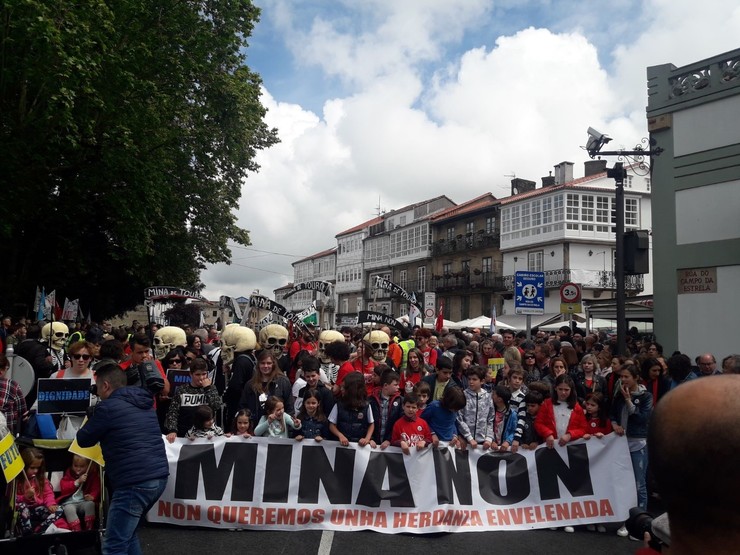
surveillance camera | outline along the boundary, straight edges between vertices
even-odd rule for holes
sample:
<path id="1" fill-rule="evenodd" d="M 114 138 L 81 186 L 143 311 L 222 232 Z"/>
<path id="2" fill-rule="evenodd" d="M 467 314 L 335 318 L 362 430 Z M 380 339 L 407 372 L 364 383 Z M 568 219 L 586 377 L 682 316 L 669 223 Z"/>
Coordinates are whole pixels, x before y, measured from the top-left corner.
<path id="1" fill-rule="evenodd" d="M 590 152 L 597 152 L 606 144 L 612 140 L 608 135 L 599 132 L 593 128 L 589 126 L 588 131 L 589 138 L 586 146 L 586 150 Z"/>

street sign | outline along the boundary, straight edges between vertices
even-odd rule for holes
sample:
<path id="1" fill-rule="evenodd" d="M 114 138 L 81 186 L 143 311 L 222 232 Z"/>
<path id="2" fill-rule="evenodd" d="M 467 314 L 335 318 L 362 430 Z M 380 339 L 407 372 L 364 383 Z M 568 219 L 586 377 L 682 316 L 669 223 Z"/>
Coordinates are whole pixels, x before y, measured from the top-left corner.
<path id="1" fill-rule="evenodd" d="M 560 295 L 562 303 L 575 303 L 581 301 L 581 289 L 580 285 L 571 282 L 563 284 L 560 288 Z"/>
<path id="2" fill-rule="evenodd" d="M 560 288 L 560 296 L 561 300 L 560 311 L 563 314 L 573 314 L 582 312 L 581 294 L 582 294 L 581 285 L 570 282 L 568 283 L 564 283 Z"/>
<path id="3" fill-rule="evenodd" d="M 533 314 L 535 315 L 544 314 L 545 296 L 544 282 L 545 284 L 544 272 L 515 272 L 515 290 L 514 297 L 516 314 Z"/>
<path id="4" fill-rule="evenodd" d="M 435 320 L 436 312 L 436 292 L 425 292 L 424 297 L 424 324 L 433 324 Z"/>

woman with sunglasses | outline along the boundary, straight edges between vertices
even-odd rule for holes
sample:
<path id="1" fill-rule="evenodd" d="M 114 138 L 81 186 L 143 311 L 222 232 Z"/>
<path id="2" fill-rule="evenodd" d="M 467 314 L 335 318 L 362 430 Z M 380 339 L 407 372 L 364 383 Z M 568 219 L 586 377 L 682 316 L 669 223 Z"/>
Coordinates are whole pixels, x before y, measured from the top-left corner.
<path id="1" fill-rule="evenodd" d="M 95 382 L 94 374 L 91 367 L 93 360 L 92 352 L 93 348 L 84 340 L 73 343 L 69 348 L 68 353 L 71 362 L 71 366 L 53 373 L 50 377 L 60 379 L 90 378 L 94 384 Z"/>
<path id="2" fill-rule="evenodd" d="M 541 373 L 536 363 L 536 359 L 534 351 L 526 351 L 522 358 L 522 366 L 525 371 L 525 383 L 529 384 L 530 382 L 538 381 L 542 378 Z"/>

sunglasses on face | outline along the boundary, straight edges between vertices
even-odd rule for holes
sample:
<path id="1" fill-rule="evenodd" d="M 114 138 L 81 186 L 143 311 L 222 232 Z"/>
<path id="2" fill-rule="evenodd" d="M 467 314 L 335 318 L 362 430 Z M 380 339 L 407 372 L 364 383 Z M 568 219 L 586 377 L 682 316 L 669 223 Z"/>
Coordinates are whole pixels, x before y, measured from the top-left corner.
<path id="1" fill-rule="evenodd" d="M 183 360 L 178 358 L 176 359 L 171 359 L 170 363 L 179 364 L 180 364 L 184 361 Z"/>
<path id="2" fill-rule="evenodd" d="M 87 354 L 73 354 L 72 357 L 73 359 L 78 360 L 83 359 L 81 360 L 88 361 L 91 357 L 91 355 Z"/>

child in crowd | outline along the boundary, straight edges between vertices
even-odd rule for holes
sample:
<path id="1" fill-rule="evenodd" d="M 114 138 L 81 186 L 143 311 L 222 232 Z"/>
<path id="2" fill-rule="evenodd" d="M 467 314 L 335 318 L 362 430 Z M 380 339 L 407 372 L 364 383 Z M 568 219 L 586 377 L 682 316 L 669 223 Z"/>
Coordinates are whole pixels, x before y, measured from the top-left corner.
<path id="1" fill-rule="evenodd" d="M 435 400 L 421 413 L 421 418 L 429 424 L 432 432 L 432 442 L 435 447 L 449 445 L 454 447 L 458 447 L 459 443 L 457 434 L 456 413 L 466 406 L 466 401 L 463 390 L 456 386 L 450 386 L 443 390 L 443 395 L 441 400 Z M 448 357 L 439 357 L 438 364 L 442 361 Z"/>
<path id="2" fill-rule="evenodd" d="M 468 388 L 464 390 L 466 404 L 457 414 L 457 428 L 460 435 L 474 450 L 480 443 L 485 451 L 490 448 L 492 439 L 492 430 L 494 411 L 491 395 L 482 387 L 488 370 L 478 365 L 473 365 L 467 369 L 466 373 Z"/>
<path id="3" fill-rule="evenodd" d="M 422 418 L 418 417 L 418 396 L 412 391 L 405 396 L 403 400 L 403 416 L 396 421 L 393 427 L 391 442 L 392 445 L 400 447 L 405 455 L 409 455 L 412 447 L 420 450 L 432 443 L 432 437 L 431 430 L 428 425 Z"/>
<path id="4" fill-rule="evenodd" d="M 272 396 L 267 399 L 265 403 L 265 415 L 263 415 L 254 430 L 255 436 L 259 436 L 277 438 L 289 438 L 289 428 L 296 430 L 301 428 L 301 421 L 297 418 L 293 419 L 290 415 L 286 413 L 283 400 L 276 396 Z"/>
<path id="5" fill-rule="evenodd" d="M 35 533 L 40 534 L 45 532 L 62 514 L 62 510 L 56 502 L 52 488 L 46 476 L 45 460 L 43 454 L 37 448 L 26 448 L 21 451 L 21 455 L 24 465 L 24 470 L 16 479 L 16 506 L 19 516 L 18 523 L 23 537 Z"/>
<path id="6" fill-rule="evenodd" d="M 387 448 L 391 443 L 392 430 L 395 423 L 403 414 L 403 399 L 399 393 L 400 375 L 391 369 L 386 369 L 380 377 L 380 387 L 376 388 L 369 400 L 370 407 L 372 411 L 375 425 L 373 436 L 373 440 L 380 446 L 381 450 Z"/>
<path id="7" fill-rule="evenodd" d="M 246 438 L 251 438 L 251 411 L 248 409 L 241 409 L 235 416 L 233 421 L 231 434 L 234 436 L 240 436 Z"/>
<path id="8" fill-rule="evenodd" d="M 513 441 L 517 422 L 517 412 L 510 409 L 511 392 L 507 386 L 502 385 L 498 385 L 493 389 L 492 397 L 494 409 L 492 439 L 491 449 L 508 450 Z"/>
<path id="9" fill-rule="evenodd" d="M 78 455 L 73 455 L 72 464 L 65 472 L 60 483 L 60 494 L 57 501 L 63 509 L 63 513 L 70 530 L 79 531 L 84 527 L 85 531 L 94 529 L 96 512 L 96 504 L 99 498 L 101 489 L 99 474 L 95 463 Z M 82 523 L 80 515 L 83 519 Z"/>
<path id="10" fill-rule="evenodd" d="M 376 445 L 372 438 L 375 427 L 373 413 L 368 404 L 364 376 L 359 372 L 350 372 L 344 379 L 341 386 L 341 398 L 334 406 L 329 416 L 329 430 L 343 446 L 347 446 L 352 441 L 363 447 L 370 444 L 373 449 Z M 336 342 L 329 345 L 343 344 Z"/>
<path id="11" fill-rule="evenodd" d="M 418 400 L 417 407 L 418 405 L 418 414 L 420 415 L 426 407 L 429 401 L 431 394 L 431 389 L 428 383 L 421 381 L 415 386 L 414 391 L 416 393 Z"/>
<path id="12" fill-rule="evenodd" d="M 324 415 L 329 414 L 335 402 L 334 396 L 331 391 L 325 384 L 325 376 L 321 367 L 321 361 L 316 357 L 307 354 L 302 363 L 302 377 L 298 378 L 294 384 L 292 389 L 295 400 L 294 404 L 296 416 L 299 412 L 305 395 L 308 390 L 313 390 L 317 392 L 322 411 Z M 300 351 L 304 353 L 307 351 Z"/>
<path id="13" fill-rule="evenodd" d="M 298 415 L 301 425 L 300 431 L 291 433 L 298 442 L 304 439 L 313 439 L 317 442 L 321 442 L 325 438 L 329 437 L 328 421 L 323 411 L 320 394 L 318 389 L 306 389 L 302 400 L 301 407 Z"/>
<path id="14" fill-rule="evenodd" d="M 537 415 L 544 400 L 542 393 L 538 391 L 530 391 L 525 395 L 524 402 L 526 406 L 526 411 L 523 417 L 518 417 L 517 426 L 511 446 L 511 452 L 517 452 L 520 446 L 524 449 L 529 449 L 534 450 L 542 441 L 538 435 L 534 427 L 534 423 Z"/>
<path id="15" fill-rule="evenodd" d="M 600 392 L 593 392 L 587 394 L 585 398 L 585 413 L 587 425 L 587 433 L 583 434 L 583 439 L 587 440 L 592 437 L 601 438 L 612 432 L 612 424 L 609 418 L 609 407 L 605 395 Z M 606 533 L 606 527 L 602 524 L 590 524 L 585 527 L 589 531 L 597 531 L 600 533 Z"/>
<path id="16" fill-rule="evenodd" d="M 401 371 L 399 386 L 404 395 L 413 391 L 414 386 L 419 383 L 426 374 L 426 368 L 424 360 L 424 355 L 418 348 L 413 348 L 408 351 L 407 365 L 405 369 Z"/>
<path id="17" fill-rule="evenodd" d="M 577 402 L 575 386 L 573 380 L 566 373 L 555 377 L 554 388 L 551 398 L 545 400 L 535 420 L 535 428 L 540 437 L 544 438 L 548 448 L 553 448 L 556 440 L 561 447 L 569 442 L 581 438 L 586 432 L 586 422 L 583 410 Z"/>
<path id="18" fill-rule="evenodd" d="M 452 387 L 456 387 L 455 381 L 452 381 L 452 360 L 448 357 L 438 357 L 436 373 L 423 378 L 421 382 L 425 382 L 429 385 L 431 395 L 430 399 L 433 401 L 441 400 L 446 389 Z"/>
<path id="19" fill-rule="evenodd" d="M 193 425 L 187 432 L 186 437 L 191 441 L 197 438 L 212 439 L 218 436 L 225 436 L 224 431 L 220 427 L 215 425 L 215 419 L 213 409 L 208 405 L 204 404 L 196 407 L 192 417 Z"/>
<path id="20" fill-rule="evenodd" d="M 529 389 L 524 385 L 525 379 L 525 372 L 521 365 L 516 364 L 511 367 L 509 372 L 507 384 L 511 392 L 510 408 L 516 413 L 523 412 L 524 398 Z"/>
<path id="21" fill-rule="evenodd" d="M 212 413 L 221 410 L 223 404 L 217 389 L 208 376 L 209 371 L 207 361 L 201 356 L 192 361 L 189 368 L 191 383 L 179 387 L 173 397 L 167 413 L 165 428 L 168 432 L 167 439 L 171 444 L 177 437 L 184 437 L 194 423 L 194 415 L 197 408 L 203 405 L 207 405 L 212 409 Z"/>
<path id="22" fill-rule="evenodd" d="M 587 426 L 583 439 L 587 440 L 591 437 L 602 438 L 613 431 L 612 424 L 609 415 L 609 408 L 608 403 L 604 394 L 599 392 L 586 394 L 585 403 L 585 414 Z"/>

